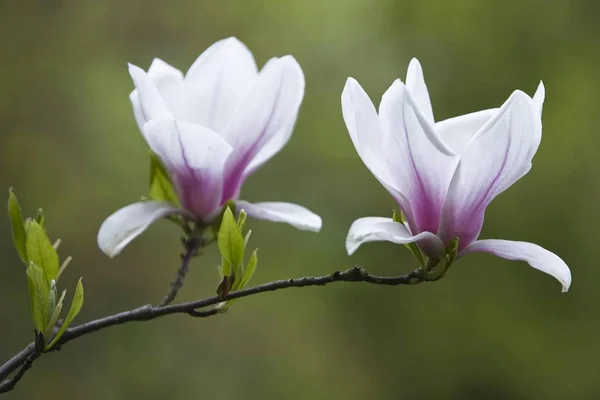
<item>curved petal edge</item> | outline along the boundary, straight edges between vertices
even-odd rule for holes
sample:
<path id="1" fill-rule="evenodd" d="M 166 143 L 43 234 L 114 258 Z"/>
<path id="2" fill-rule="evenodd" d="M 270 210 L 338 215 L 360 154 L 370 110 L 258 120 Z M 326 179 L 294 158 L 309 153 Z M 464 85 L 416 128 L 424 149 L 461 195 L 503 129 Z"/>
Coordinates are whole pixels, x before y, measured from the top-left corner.
<path id="1" fill-rule="evenodd" d="M 429 245 L 436 248 L 440 253 L 444 251 L 444 245 L 440 238 L 431 232 L 423 232 L 413 236 L 404 225 L 394 221 L 390 218 L 378 217 L 365 217 L 357 220 L 352 224 L 346 239 L 346 249 L 349 255 L 353 254 L 362 244 L 375 241 L 387 241 L 399 244 L 406 244 L 423 240 L 427 241 Z"/>
<path id="2" fill-rule="evenodd" d="M 258 219 L 286 223 L 291 225 L 298 229 L 316 232 L 319 232 L 322 226 L 322 221 L 321 217 L 306 208 L 296 204 L 281 202 L 267 202 L 251 203 L 241 200 L 235 202 L 238 211 L 244 209 L 249 216 Z"/>
<path id="3" fill-rule="evenodd" d="M 134 239 L 146 230 L 155 221 L 166 216 L 178 213 L 186 215 L 186 211 L 178 208 L 167 202 L 148 201 L 144 202 L 133 203 L 118 210 L 108 217 L 102 224 L 99 230 L 97 240 L 99 248 L 110 257 L 116 256 Z"/>
<path id="4" fill-rule="evenodd" d="M 492 239 L 480 240 L 473 243 L 464 250 L 461 255 L 474 252 L 485 252 L 493 254 L 504 259 L 524 261 L 534 268 L 546 273 L 557 279 L 562 284 L 562 292 L 567 292 L 571 284 L 571 273 L 569 268 L 565 262 L 557 255 L 533 243 Z"/>

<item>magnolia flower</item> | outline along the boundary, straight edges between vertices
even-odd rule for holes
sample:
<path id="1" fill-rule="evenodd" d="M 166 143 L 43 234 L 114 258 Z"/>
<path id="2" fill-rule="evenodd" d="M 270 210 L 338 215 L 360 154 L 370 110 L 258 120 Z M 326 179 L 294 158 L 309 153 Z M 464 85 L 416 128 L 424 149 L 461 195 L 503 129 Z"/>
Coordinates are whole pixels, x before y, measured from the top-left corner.
<path id="1" fill-rule="evenodd" d="M 458 257 L 475 252 L 487 252 L 506 259 L 526 261 L 533 267 L 554 277 L 562 284 L 563 291 L 567 291 L 571 282 L 570 270 L 561 258 L 536 244 L 503 240 L 477 240 L 483 224 L 485 209 L 496 196 L 508 188 L 530 170 L 532 159 L 541 141 L 541 114 L 545 91 L 541 82 L 533 98 L 517 89 L 500 108 L 479 111 L 438 122 L 434 121 L 430 99 L 419 62 L 413 58 L 408 69 L 406 83 L 396 80 L 383 96 L 378 114 L 373 104 L 358 82 L 349 77 L 342 95 L 342 105 L 344 120 L 358 154 L 372 173 L 397 201 L 407 220 L 403 225 L 389 218 L 369 217 L 359 219 L 352 224 L 346 240 L 347 251 L 350 255 L 363 243 L 374 241 L 389 241 L 401 244 L 416 243 L 425 256 L 434 261 L 443 258 L 450 243 L 458 238 Z"/>
<path id="2" fill-rule="evenodd" d="M 215 43 L 200 55 L 184 76 L 180 71 L 161 60 L 155 58 L 147 73 L 137 66 L 129 65 L 129 72 L 136 87 L 130 96 L 136 120 L 143 135 L 150 148 L 161 160 L 173 184 L 180 206 L 168 202 L 148 201 L 131 204 L 117 211 L 104 222 L 98 234 L 98 242 L 101 249 L 110 256 L 116 255 L 132 240 L 158 219 L 177 213 L 203 224 L 210 224 L 219 214 L 224 204 L 230 200 L 234 201 L 238 209 L 244 209 L 250 217 L 288 223 L 299 229 L 317 231 L 321 229 L 321 218 L 305 208 L 295 204 L 274 202 L 250 203 L 239 199 L 241 188 L 246 179 L 281 149 L 290 138 L 304 93 L 305 82 L 301 68 L 292 56 L 270 59 L 259 72 L 251 52 L 238 39 L 230 38 Z"/>

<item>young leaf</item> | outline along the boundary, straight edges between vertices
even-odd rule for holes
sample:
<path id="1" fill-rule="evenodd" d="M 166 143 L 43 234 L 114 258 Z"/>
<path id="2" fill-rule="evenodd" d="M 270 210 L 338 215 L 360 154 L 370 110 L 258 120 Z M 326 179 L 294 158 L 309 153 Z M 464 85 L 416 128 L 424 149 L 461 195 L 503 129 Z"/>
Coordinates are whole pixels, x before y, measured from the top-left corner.
<path id="1" fill-rule="evenodd" d="M 230 208 L 227 208 L 224 213 L 218 236 L 218 245 L 222 256 L 225 261 L 229 262 L 232 268 L 235 268 L 242 263 L 244 254 L 244 238 L 243 238 L 236 221 Z M 226 274 L 225 265 L 224 266 L 224 274 Z"/>
<path id="2" fill-rule="evenodd" d="M 448 244 L 446 251 L 447 252 L 446 259 L 446 269 L 450 267 L 454 262 L 456 259 L 458 251 L 459 239 L 460 238 L 456 237 Z"/>
<path id="3" fill-rule="evenodd" d="M 56 335 L 49 344 L 45 347 L 45 351 L 49 350 L 55 345 L 77 315 L 80 311 L 82 307 L 84 299 L 84 294 L 82 282 L 81 277 L 77 285 L 71 305 L 70 309 L 64 321 Z"/>
<path id="4" fill-rule="evenodd" d="M 173 184 L 166 169 L 156 154 L 150 151 L 150 178 L 149 197 L 153 200 L 170 202 L 176 205 L 179 205 L 179 201 L 173 187 Z"/>
<path id="5" fill-rule="evenodd" d="M 68 256 L 63 262 L 60 267 L 57 276 L 57 280 L 59 279 L 62 274 L 66 269 L 72 260 L 72 256 Z"/>
<path id="6" fill-rule="evenodd" d="M 46 337 L 50 338 L 54 327 L 59 317 L 62 310 L 63 302 L 66 294 L 66 290 L 63 290 L 63 291 L 54 309 L 54 311 L 47 325 L 45 332 L 45 337 Z"/>
<path id="7" fill-rule="evenodd" d="M 48 282 L 56 280 L 59 267 L 59 260 L 58 255 L 47 235 L 43 228 L 39 225 L 37 221 L 32 220 L 29 224 L 27 232 L 26 247 L 26 251 L 28 259 L 44 270 Z"/>
<path id="8" fill-rule="evenodd" d="M 236 276 L 236 281 L 232 287 L 232 291 L 240 290 L 245 288 L 248 284 L 254 273 L 256 269 L 258 259 L 257 258 L 257 253 L 258 249 L 255 249 L 251 256 L 247 266 L 243 271 L 241 278 L 238 282 Z M 226 311 L 234 304 L 237 299 L 233 299 L 221 303 L 216 307 L 222 310 Z"/>
<path id="9" fill-rule="evenodd" d="M 238 219 L 238 226 L 241 233 L 245 232 L 244 231 L 247 218 L 247 213 L 242 209 L 239 214 Z"/>
<path id="10" fill-rule="evenodd" d="M 8 208 L 8 212 L 11 224 L 14 245 L 21 259 L 27 267 L 28 261 L 26 250 L 26 233 L 22 215 L 22 212 L 16 196 L 12 189 L 9 189 Z"/>
<path id="11" fill-rule="evenodd" d="M 37 212 L 35 220 L 42 228 L 45 228 L 45 219 L 42 208 L 39 208 Z"/>
<path id="12" fill-rule="evenodd" d="M 29 293 L 31 305 L 32 318 L 36 329 L 38 332 L 43 333 L 47 325 L 47 321 L 46 308 L 48 303 L 50 288 L 44 272 L 41 268 L 32 263 L 31 262 L 26 271 L 28 282 Z"/>
<path id="13" fill-rule="evenodd" d="M 246 267 L 239 286 L 239 289 L 242 289 L 246 287 L 255 272 L 257 265 L 258 260 L 257 255 L 257 253 L 258 249 L 255 249 L 251 256 L 249 261 Z"/>

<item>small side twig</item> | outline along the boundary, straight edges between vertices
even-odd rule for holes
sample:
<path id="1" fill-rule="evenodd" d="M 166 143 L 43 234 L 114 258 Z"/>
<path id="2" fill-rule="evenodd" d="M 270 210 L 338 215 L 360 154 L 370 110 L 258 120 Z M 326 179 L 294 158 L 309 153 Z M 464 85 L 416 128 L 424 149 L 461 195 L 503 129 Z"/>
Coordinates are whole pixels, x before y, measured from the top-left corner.
<path id="1" fill-rule="evenodd" d="M 184 252 L 181 256 L 181 263 L 179 268 L 176 273 L 175 277 L 170 286 L 170 291 L 163 299 L 159 306 L 165 306 L 171 303 L 176 297 L 183 284 L 189 268 L 189 264 L 192 258 L 196 255 L 198 250 L 202 243 L 198 238 L 193 237 L 183 241 L 184 245 Z"/>

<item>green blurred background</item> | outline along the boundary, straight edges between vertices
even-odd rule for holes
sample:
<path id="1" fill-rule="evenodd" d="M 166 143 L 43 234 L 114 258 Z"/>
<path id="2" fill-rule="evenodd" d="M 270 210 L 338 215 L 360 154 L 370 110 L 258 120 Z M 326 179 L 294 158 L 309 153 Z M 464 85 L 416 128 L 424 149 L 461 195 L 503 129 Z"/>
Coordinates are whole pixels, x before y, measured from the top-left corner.
<path id="1" fill-rule="evenodd" d="M 332 0 L 188 1 L 7 0 L 0 2 L 0 189 L 14 186 L 28 216 L 43 206 L 52 237 L 62 237 L 61 255 L 75 258 L 62 283 L 71 293 L 79 276 L 85 277 L 86 301 L 78 323 L 162 299 L 178 264 L 179 232 L 168 222 L 159 222 L 115 259 L 106 258 L 96 247 L 96 231 L 106 215 L 147 193 L 148 150 L 138 131 L 127 99 L 132 87 L 125 64 L 130 61 L 146 69 L 155 56 L 185 70 L 207 46 L 226 36 L 237 36 L 252 50 L 261 66 L 270 56 L 293 54 L 306 72 L 307 92 L 293 138 L 284 150 L 247 182 L 242 196 L 251 201 L 291 201 L 311 208 L 322 215 L 325 227 L 318 235 L 271 223 L 251 221 L 253 244 L 260 248 L 260 261 L 254 284 L 285 277 L 322 274 L 360 263 L 374 273 L 395 275 L 416 267 L 405 247 L 386 243 L 370 244 L 348 258 L 343 241 L 351 222 L 362 216 L 389 216 L 395 203 L 364 166 L 354 150 L 341 117 L 340 96 L 346 77 L 354 76 L 377 103 L 395 77 L 403 78 L 410 58 L 416 55 L 423 65 L 437 120 L 501 104 L 516 87 L 532 94 L 541 78 L 547 86 L 543 140 L 530 173 L 490 205 L 482 237 L 532 241 L 556 252 L 570 265 L 575 280 L 569 293 L 562 295 L 558 282 L 524 264 L 477 254 L 460 261 L 441 282 L 410 287 L 380 287 L 361 284 L 342 284 L 269 293 L 239 301 L 228 314 L 203 320 L 180 316 L 112 328 L 71 342 L 61 351 L 41 358 L 9 397 L 16 399 L 282 399 L 599 399 L 600 321 L 598 286 L 600 169 L 598 163 L 600 104 L 599 2 L 591 0 L 415 1 Z M 7 359 L 32 339 L 25 274 L 11 242 L 7 216 L 0 213 L 0 272 L 0 359 Z M 217 248 L 213 247 L 195 261 L 179 300 L 190 300 L 213 294 L 216 283 Z"/>

